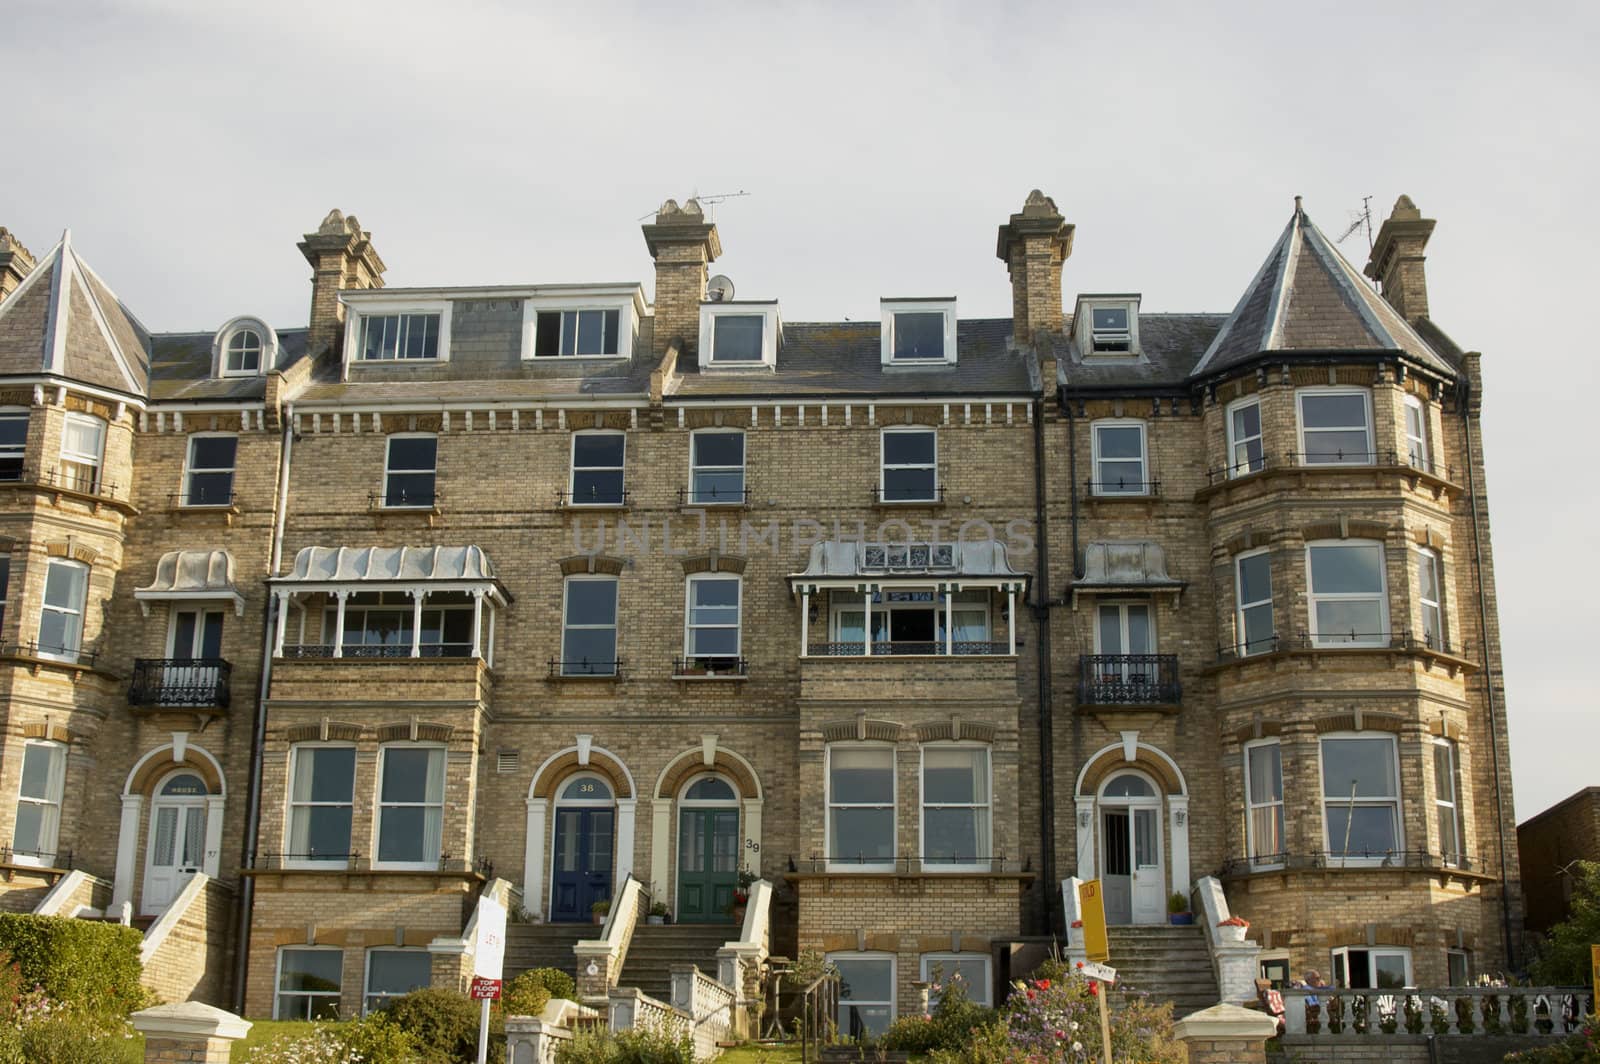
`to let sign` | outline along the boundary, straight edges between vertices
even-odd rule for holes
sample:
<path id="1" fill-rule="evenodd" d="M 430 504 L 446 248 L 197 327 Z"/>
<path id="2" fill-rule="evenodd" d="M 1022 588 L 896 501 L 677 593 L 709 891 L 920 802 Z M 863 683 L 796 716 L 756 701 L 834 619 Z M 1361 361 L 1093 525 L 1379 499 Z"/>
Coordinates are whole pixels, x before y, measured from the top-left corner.
<path id="1" fill-rule="evenodd" d="M 1114 984 L 1116 980 L 1116 969 L 1101 963 L 1091 961 L 1082 963 L 1079 969 L 1086 977 L 1109 984 Z"/>
<path id="2" fill-rule="evenodd" d="M 1083 926 L 1086 960 L 1103 963 L 1109 959 L 1108 942 L 1101 884 L 1099 879 L 1083 881 L 1078 888 L 1080 918 Z"/>
<path id="3" fill-rule="evenodd" d="M 471 982 L 469 990 L 469 997 L 474 1000 L 495 1000 L 501 998 L 502 988 L 502 981 L 498 979 L 490 979 L 479 977 L 474 977 Z"/>
<path id="4" fill-rule="evenodd" d="M 503 976 L 507 911 L 503 904 L 489 897 L 480 897 L 477 911 L 477 925 L 474 939 L 473 976 L 477 979 L 491 980 L 498 985 Z"/>

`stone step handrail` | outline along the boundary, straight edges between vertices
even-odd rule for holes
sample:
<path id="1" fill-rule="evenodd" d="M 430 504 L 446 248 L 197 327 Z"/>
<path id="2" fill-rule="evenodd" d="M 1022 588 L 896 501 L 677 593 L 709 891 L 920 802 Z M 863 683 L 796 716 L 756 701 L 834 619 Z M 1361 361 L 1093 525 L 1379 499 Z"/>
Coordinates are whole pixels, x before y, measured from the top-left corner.
<path id="1" fill-rule="evenodd" d="M 651 902 L 649 894 L 637 878 L 630 873 L 612 901 L 598 939 L 578 941 L 573 948 L 577 966 L 577 984 L 581 1001 L 599 1004 L 616 987 L 636 927 L 645 921 Z"/>
<path id="2" fill-rule="evenodd" d="M 1433 1034 L 1466 1035 L 1507 1034 L 1560 1037 L 1579 1031 L 1584 1016 L 1594 1011 L 1595 1003 L 1589 988 L 1488 986 L 1472 987 L 1380 989 L 1355 989 L 1328 987 L 1287 988 L 1283 990 L 1285 1033 L 1327 1039 L 1381 1038 L 1388 1034 Z"/>
<path id="3" fill-rule="evenodd" d="M 607 995 L 607 1020 L 609 1029 L 614 1032 L 638 1029 L 646 1029 L 678 1035 L 691 1033 L 691 1017 L 668 1004 L 651 997 L 636 988 L 612 988 Z"/>
<path id="4" fill-rule="evenodd" d="M 671 1004 L 673 1008 L 688 1015 L 698 1058 L 704 1059 L 716 1055 L 718 1043 L 735 1039 L 738 1022 L 738 1001 L 734 988 L 714 979 L 691 964 L 671 965 Z"/>

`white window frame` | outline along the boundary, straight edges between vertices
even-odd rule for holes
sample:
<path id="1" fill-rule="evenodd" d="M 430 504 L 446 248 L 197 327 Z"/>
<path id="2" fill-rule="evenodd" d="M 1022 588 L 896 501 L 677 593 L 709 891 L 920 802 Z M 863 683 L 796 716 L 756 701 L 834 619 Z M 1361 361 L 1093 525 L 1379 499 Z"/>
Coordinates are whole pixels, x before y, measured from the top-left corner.
<path id="1" fill-rule="evenodd" d="M 65 415 L 59 456 L 62 486 L 86 494 L 99 494 L 102 486 L 104 458 L 107 430 L 107 422 L 94 415 L 73 412 Z M 99 446 L 95 453 L 68 450 L 66 428 L 73 424 L 93 426 L 98 434 Z M 75 479 L 69 483 L 66 465 L 69 461 L 75 465 L 91 467 L 93 471 L 90 484 L 86 487 Z"/>
<path id="2" fill-rule="evenodd" d="M 888 505 L 926 505 L 939 502 L 941 481 L 939 470 L 939 443 L 937 429 L 931 426 L 889 426 L 880 432 L 880 459 L 879 502 Z M 933 438 L 933 456 L 930 462 L 887 464 L 886 441 L 891 434 L 911 434 L 925 433 Z M 890 499 L 886 498 L 887 486 L 887 472 L 891 470 L 918 470 L 931 469 L 933 476 L 932 490 L 928 496 L 911 499 Z"/>
<path id="3" fill-rule="evenodd" d="M 390 510 L 430 510 L 436 508 L 438 503 L 438 476 L 439 438 L 437 434 L 425 432 L 390 433 L 385 439 L 385 455 L 380 508 Z M 408 503 L 390 504 L 389 478 L 391 474 L 416 475 L 426 472 L 433 476 L 433 487 L 430 500 L 426 503 Z M 434 459 L 431 469 L 411 468 L 395 468 L 392 463 L 392 442 L 397 439 L 432 439 L 434 443 Z"/>
<path id="4" fill-rule="evenodd" d="M 1329 807 L 1386 807 L 1390 809 L 1394 826 L 1394 853 L 1405 852 L 1405 825 L 1403 813 L 1398 742 L 1394 734 L 1372 731 L 1329 732 L 1318 737 L 1317 747 L 1318 765 L 1318 785 L 1322 808 L 1321 818 L 1325 853 L 1329 862 L 1339 861 L 1339 867 L 1379 867 L 1388 858 L 1381 853 L 1369 857 L 1344 855 L 1332 848 L 1336 841 L 1342 848 L 1344 840 L 1331 838 L 1328 814 Z M 1357 796 L 1352 803 L 1348 795 L 1328 796 L 1323 745 L 1326 741 L 1352 739 L 1373 741 L 1384 740 L 1388 743 L 1395 794 L 1391 797 Z"/>
<path id="5" fill-rule="evenodd" d="M 332 998 L 337 1006 L 341 999 L 343 990 L 343 947 L 337 946 L 295 945 L 278 947 L 275 960 L 273 1014 L 274 1020 L 286 1019 L 281 1014 L 281 999 L 286 996 L 320 998 Z M 325 952 L 340 954 L 340 986 L 338 991 L 283 991 L 282 986 L 283 962 L 286 952 Z M 295 1016 L 288 1019 L 302 1019 L 306 1018 Z"/>
<path id="6" fill-rule="evenodd" d="M 566 505 L 570 507 L 586 507 L 598 509 L 616 509 L 626 506 L 628 494 L 627 458 L 628 454 L 627 433 L 621 430 L 609 429 L 587 429 L 572 432 L 569 447 L 569 472 Z M 575 463 L 578 438 L 604 436 L 620 438 L 623 446 L 621 466 L 585 466 L 584 469 L 608 472 L 613 470 L 622 473 L 622 483 L 619 492 L 619 499 L 615 501 L 577 502 L 575 485 L 578 468 Z"/>
<path id="7" fill-rule="evenodd" d="M 1467 987 L 1472 985 L 1471 964 L 1471 951 L 1464 948 L 1453 948 L 1446 948 L 1446 958 L 1447 984 L 1451 986 L 1458 986 Z M 1452 960 L 1460 957 L 1463 977 L 1460 983 L 1454 982 L 1451 975 Z"/>
<path id="8" fill-rule="evenodd" d="M 731 371 L 775 368 L 781 323 L 777 301 L 725 301 L 721 302 L 701 302 L 700 310 L 698 352 L 699 364 L 702 370 Z M 724 316 L 760 316 L 763 320 L 761 347 L 761 358 L 757 360 L 718 361 L 715 356 L 715 319 Z"/>
<path id="9" fill-rule="evenodd" d="M 1270 652 L 1276 648 L 1276 616 L 1272 585 L 1271 548 L 1261 548 L 1236 554 L 1234 566 L 1235 620 L 1237 656 L 1244 657 Z M 1268 585 L 1266 598 L 1245 601 L 1242 572 L 1244 562 L 1264 557 L 1267 562 Z M 1247 634 L 1246 611 L 1266 606 L 1270 622 L 1271 634 L 1265 641 L 1268 645 L 1253 649 Z"/>
<path id="10" fill-rule="evenodd" d="M 975 963 L 982 966 L 984 973 L 981 995 L 973 990 L 974 982 L 963 977 L 963 982 L 969 984 L 968 997 L 972 1002 L 989 1008 L 991 1004 L 993 978 L 991 955 L 975 952 L 942 952 L 922 953 L 920 960 L 921 980 L 931 984 L 934 980 L 934 969 L 953 964 L 965 965 Z M 936 1006 L 941 995 L 930 992 L 929 1008 Z M 945 969 L 943 976 L 947 981 L 954 973 Z"/>
<path id="11" fill-rule="evenodd" d="M 1282 761 L 1283 749 L 1279 738 L 1249 741 L 1244 745 L 1242 764 L 1246 814 L 1246 853 L 1250 868 L 1256 870 L 1279 868 L 1283 866 L 1283 858 L 1287 848 L 1287 818 Z M 1259 799 L 1252 792 L 1251 752 L 1271 747 L 1278 750 L 1278 798 Z M 1261 854 L 1257 854 L 1256 825 L 1256 811 L 1274 809 L 1278 811 L 1280 849 Z M 1281 858 L 1275 861 L 1258 860 L 1261 856 Z"/>
<path id="12" fill-rule="evenodd" d="M 262 358 L 266 345 L 262 336 L 256 329 L 246 326 L 234 330 L 229 336 L 224 346 L 222 376 L 254 376 L 259 375 Z M 255 367 L 248 367 L 242 364 L 246 354 L 254 354 Z M 239 356 L 240 365 L 236 368 L 233 364 L 236 355 Z M 248 340 L 254 340 L 254 351 L 249 350 Z"/>
<path id="13" fill-rule="evenodd" d="M 1402 429 L 1406 443 L 1406 463 L 1412 467 L 1428 471 L 1432 470 L 1430 431 L 1428 407 L 1420 397 L 1408 393 L 1403 399 L 1402 418 Z M 1417 421 L 1418 436 L 1412 433 L 1411 417 L 1414 411 Z"/>
<path id="14" fill-rule="evenodd" d="M 28 407 L 12 406 L 0 406 L 0 420 L 9 421 L 21 420 L 24 428 L 23 438 L 21 443 L 0 448 L 0 461 L 14 461 L 18 463 L 18 472 L 15 478 L 0 477 L 0 480 L 20 480 L 26 467 L 26 455 L 31 412 Z"/>
<path id="15" fill-rule="evenodd" d="M 619 659 L 620 581 L 616 576 L 606 574 L 575 574 L 564 577 L 562 594 L 561 635 L 560 659 L 562 676 L 615 676 L 618 670 L 616 664 Z M 569 672 L 566 667 L 572 663 L 566 657 L 566 635 L 569 629 L 584 630 L 608 630 L 612 632 L 613 653 L 610 672 Z M 569 594 L 571 586 L 576 582 L 603 582 L 612 584 L 614 601 L 613 622 L 609 625 L 574 625 L 569 622 Z"/>
<path id="16" fill-rule="evenodd" d="M 880 873 L 895 870 L 899 849 L 898 840 L 899 821 L 898 810 L 898 750 L 894 743 L 865 741 L 828 743 L 824 766 L 825 808 L 824 829 L 827 866 L 829 872 L 848 872 Z M 831 766 L 835 749 L 864 749 L 888 751 L 891 788 L 891 797 L 887 806 L 882 803 L 834 803 L 832 796 Z M 879 809 L 888 808 L 891 812 L 891 856 L 888 861 L 858 862 L 835 859 L 832 855 L 833 819 L 832 813 L 835 808 L 848 809 Z"/>
<path id="17" fill-rule="evenodd" d="M 1376 990 L 1376 963 L 1379 955 L 1396 956 L 1403 958 L 1405 972 L 1404 987 L 1414 987 L 1414 981 L 1411 949 L 1407 947 L 1380 945 L 1352 945 L 1333 948 L 1330 952 L 1330 974 L 1333 978 L 1333 986 L 1348 985 L 1350 968 L 1349 954 L 1353 951 L 1367 954 L 1367 980 L 1368 988 Z M 1339 984 L 1337 976 L 1341 959 L 1346 976 L 1346 984 Z"/>
<path id="18" fill-rule="evenodd" d="M 1370 389 L 1350 386 L 1312 386 L 1297 389 L 1295 395 L 1295 407 L 1300 456 L 1297 464 L 1303 466 L 1334 467 L 1369 466 L 1375 463 L 1375 450 L 1372 395 Z M 1304 414 L 1304 402 L 1307 397 L 1329 397 L 1339 395 L 1357 395 L 1362 398 L 1364 410 L 1365 454 L 1360 461 L 1312 462 L 1308 460 L 1307 432 Z M 1355 431 L 1356 425 L 1310 429 L 1313 433 L 1321 431 Z"/>
<path id="19" fill-rule="evenodd" d="M 743 579 L 741 575 L 728 573 L 698 573 L 688 577 L 685 582 L 684 647 L 684 659 L 689 661 L 705 658 L 712 659 L 737 658 L 742 655 Z M 694 624 L 694 590 L 696 585 L 704 582 L 732 582 L 736 589 L 736 621 L 732 624 Z M 698 630 L 724 630 L 732 627 L 735 635 L 735 651 L 730 655 L 695 654 L 693 649 L 694 633 Z"/>
<path id="20" fill-rule="evenodd" d="M 290 747 L 287 769 L 283 836 L 285 852 L 291 846 L 294 833 L 295 814 L 296 808 L 349 808 L 351 812 L 350 838 L 346 846 L 346 853 L 343 860 L 313 860 L 302 857 L 293 858 L 285 856 L 282 863 L 286 869 L 315 869 L 337 871 L 349 868 L 350 855 L 355 843 L 355 802 L 360 756 L 354 743 L 313 741 L 296 743 Z M 297 801 L 294 796 L 300 751 L 318 749 L 346 749 L 354 751 L 351 778 L 351 796 L 348 802 L 335 802 L 316 800 Z"/>
<path id="21" fill-rule="evenodd" d="M 1100 497 L 1139 497 L 1148 496 L 1152 493 L 1147 426 L 1144 420 L 1131 418 L 1098 419 L 1091 423 L 1091 439 L 1093 482 L 1093 495 Z M 1107 461 L 1124 464 L 1133 460 L 1126 458 L 1102 458 L 1100 433 L 1102 429 L 1120 429 L 1137 427 L 1140 445 L 1139 466 L 1139 480 L 1137 490 L 1108 490 L 1107 483 L 1103 478 L 1100 462 Z"/>
<path id="22" fill-rule="evenodd" d="M 1443 651 L 1447 643 L 1444 625 L 1442 560 L 1439 553 L 1429 548 L 1418 547 L 1413 552 L 1418 568 L 1416 586 L 1424 645 L 1431 649 Z M 1435 598 L 1429 599 L 1426 595 L 1424 576 L 1431 572 Z M 1430 636 L 1430 615 L 1432 622 L 1432 631 Z"/>
<path id="23" fill-rule="evenodd" d="M 448 749 L 442 744 L 399 741 L 379 746 L 376 773 L 376 784 L 373 801 L 371 868 L 381 870 L 438 871 L 440 855 L 413 861 L 380 859 L 379 852 L 382 836 L 382 824 L 386 809 L 422 809 L 425 818 L 429 810 L 437 809 L 440 823 L 440 854 L 444 852 L 444 814 L 448 804 Z M 440 760 L 440 796 L 438 802 L 425 801 L 385 801 L 383 794 L 386 767 L 390 752 L 395 750 L 428 752 L 430 760 L 436 755 Z"/>
<path id="24" fill-rule="evenodd" d="M 38 806 L 43 810 L 35 852 L 20 855 L 16 850 L 16 826 L 14 817 L 11 860 L 14 864 L 35 867 L 51 867 L 58 853 L 61 810 L 63 801 L 66 766 L 67 744 L 55 740 L 29 739 L 23 743 L 23 757 L 19 761 L 17 803 L 19 814 L 22 804 Z M 20 766 L 25 765 L 27 751 L 36 748 L 48 749 L 49 760 L 46 782 L 46 794 L 40 797 L 27 796 L 22 793 L 23 773 Z"/>
<path id="25" fill-rule="evenodd" d="M 1157 625 L 1157 610 L 1155 601 L 1110 599 L 1095 604 L 1093 616 L 1093 643 L 1095 656 L 1117 656 L 1126 657 L 1135 656 L 1133 651 L 1126 649 L 1131 641 L 1130 609 L 1143 608 L 1146 613 L 1149 648 L 1143 655 L 1158 655 L 1160 646 Z M 1124 649 L 1115 652 L 1108 650 L 1103 646 L 1100 620 L 1101 610 L 1112 609 L 1117 611 L 1120 641 Z"/>
<path id="26" fill-rule="evenodd" d="M 1387 647 L 1390 642 L 1390 618 L 1387 581 L 1387 552 L 1383 541 L 1366 539 L 1309 540 L 1305 548 L 1306 590 L 1309 628 L 1312 644 L 1316 647 L 1356 648 L 1363 647 Z M 1329 548 L 1369 548 L 1378 550 L 1380 586 L 1377 592 L 1316 592 L 1313 564 L 1313 550 Z M 1317 605 L 1323 601 L 1368 601 L 1376 598 L 1379 605 L 1378 631 L 1374 633 L 1354 633 L 1365 638 L 1351 639 L 1330 637 L 1325 639 L 1319 629 Z"/>
<path id="27" fill-rule="evenodd" d="M 1088 362 L 1111 361 L 1139 361 L 1142 357 L 1139 327 L 1140 296 L 1136 294 L 1085 294 L 1079 296 L 1074 309 L 1074 333 L 1081 357 Z M 1128 327 L 1125 333 L 1121 330 L 1097 330 L 1109 341 L 1126 340 L 1128 347 L 1127 351 L 1096 350 L 1097 331 L 1093 323 L 1093 313 L 1097 310 L 1122 309 L 1127 313 Z"/>
<path id="28" fill-rule="evenodd" d="M 45 597 L 41 599 L 39 627 L 36 640 L 38 657 L 50 660 L 70 662 L 78 661 L 82 652 L 89 586 L 93 575 L 90 565 L 75 560 L 62 558 L 49 558 L 46 569 Z M 75 604 L 53 604 L 48 601 L 49 572 L 58 566 L 72 569 L 82 573 L 82 593 Z M 43 638 L 44 616 L 48 612 L 75 619 L 76 645 L 69 650 L 64 647 L 54 650 L 46 650 Z"/>
<path id="29" fill-rule="evenodd" d="M 1281 963 L 1285 971 L 1285 977 L 1282 984 L 1278 989 L 1289 986 L 1293 978 L 1292 972 L 1290 951 L 1286 949 L 1264 950 L 1257 955 L 1257 979 L 1268 979 L 1265 970 L 1267 965 Z"/>
<path id="30" fill-rule="evenodd" d="M 237 475 L 239 434 L 222 432 L 191 433 L 186 449 L 182 483 L 182 508 L 205 508 L 226 507 L 232 505 L 234 498 L 234 483 Z M 200 467 L 195 465 L 195 444 L 197 440 L 231 438 L 235 443 L 233 464 L 226 467 Z M 214 475 L 225 472 L 229 475 L 227 499 L 221 502 L 198 503 L 191 501 L 195 495 L 190 477 L 196 474 Z"/>
<path id="31" fill-rule="evenodd" d="M 638 285 L 563 286 L 558 291 L 537 293 L 523 300 L 521 327 L 520 360 L 542 364 L 566 364 L 574 362 L 608 362 L 629 359 L 633 357 L 643 299 Z M 539 313 L 594 310 L 619 311 L 618 350 L 615 354 L 537 356 L 537 317 Z"/>
<path id="32" fill-rule="evenodd" d="M 919 750 L 919 836 L 918 841 L 923 871 L 970 873 L 989 870 L 993 855 L 993 761 L 991 748 L 987 744 L 950 742 L 923 743 Z M 983 754 L 982 779 L 985 801 L 960 803 L 946 802 L 933 803 L 928 800 L 926 776 L 928 752 L 930 748 L 947 751 L 979 752 Z M 977 825 L 979 835 L 988 841 L 988 853 L 971 855 L 971 860 L 954 862 L 937 862 L 928 860 L 926 836 L 929 809 L 972 809 L 983 822 Z"/>
<path id="33" fill-rule="evenodd" d="M 1258 394 L 1235 400 L 1225 408 L 1225 428 L 1228 451 L 1226 464 L 1228 479 L 1234 479 L 1261 471 L 1266 466 L 1266 454 L 1264 446 L 1264 423 L 1261 418 L 1261 402 Z M 1256 435 L 1239 435 L 1236 431 L 1235 418 L 1238 413 L 1252 406 L 1256 408 L 1258 425 Z M 1260 456 L 1257 460 L 1248 457 L 1248 445 L 1253 442 L 1259 445 Z M 1247 448 L 1244 460 L 1240 460 L 1240 447 Z"/>
<path id="34" fill-rule="evenodd" d="M 1435 830 L 1440 834 L 1440 851 L 1446 866 L 1454 867 L 1462 864 L 1465 850 L 1460 784 L 1461 778 L 1459 754 L 1461 749 L 1456 741 L 1442 737 L 1435 737 L 1431 745 L 1429 767 L 1434 779 Z M 1450 788 L 1449 799 L 1442 797 L 1439 788 L 1439 759 L 1442 752 L 1447 761 L 1447 778 Z M 1444 839 L 1440 823 L 1446 815 L 1449 819 L 1449 825 L 1454 836 L 1453 840 Z M 1453 849 L 1447 844 L 1452 841 L 1454 845 Z"/>
<path id="35" fill-rule="evenodd" d="M 957 312 L 955 299 L 941 298 L 926 299 L 880 299 L 881 328 L 880 356 L 882 365 L 903 367 L 951 365 L 957 363 Z M 943 353 L 941 358 L 894 358 L 896 316 L 905 313 L 941 314 L 943 319 Z"/>
<path id="36" fill-rule="evenodd" d="M 841 996 L 837 1003 L 836 1025 L 841 1036 L 848 1036 L 842 1020 L 843 1010 L 849 1006 L 858 1005 L 878 1006 L 887 1004 L 888 1010 L 888 1025 L 892 1025 L 898 1017 L 898 955 L 887 951 L 836 951 L 825 954 L 825 960 L 831 967 L 838 961 L 880 961 L 889 964 L 889 984 L 892 998 L 886 1002 L 876 999 L 846 999 Z"/>
<path id="37" fill-rule="evenodd" d="M 278 363 L 279 342 L 275 331 L 261 319 L 251 316 L 241 316 L 230 320 L 221 327 L 214 336 L 212 348 L 213 358 L 213 376 L 219 378 L 245 378 L 261 376 Z M 253 369 L 230 369 L 229 361 L 235 338 L 247 332 L 254 333 L 260 345 L 257 357 L 257 366 Z"/>
<path id="38" fill-rule="evenodd" d="M 694 430 L 690 435 L 689 448 L 689 478 L 686 499 L 688 505 L 700 507 L 744 506 L 748 492 L 748 434 L 741 428 L 707 428 Z M 742 460 L 739 466 L 711 465 L 698 465 L 696 459 L 696 442 L 700 437 L 717 435 L 739 436 Z M 701 473 L 729 473 L 736 470 L 740 476 L 740 491 L 731 499 L 706 499 L 699 496 L 696 485 L 696 474 Z"/>
<path id="39" fill-rule="evenodd" d="M 362 1014 L 366 1015 L 378 1010 L 390 999 L 399 997 L 410 991 L 397 993 L 386 991 L 375 992 L 371 989 L 373 960 L 377 954 L 408 954 L 417 955 L 431 960 L 431 955 L 426 947 L 385 946 L 387 947 L 370 947 L 365 950 L 362 1004 Z M 431 981 L 413 989 L 423 988 L 431 985 Z M 376 998 L 378 1003 L 374 1004 Z"/>
<path id="40" fill-rule="evenodd" d="M 405 301 L 351 300 L 351 293 L 341 293 L 340 298 L 347 306 L 344 358 L 345 367 L 387 367 L 443 364 L 450 361 L 452 302 L 447 299 Z M 440 316 L 435 358 L 390 358 L 368 359 L 362 357 L 362 338 L 367 318 L 435 314 Z"/>

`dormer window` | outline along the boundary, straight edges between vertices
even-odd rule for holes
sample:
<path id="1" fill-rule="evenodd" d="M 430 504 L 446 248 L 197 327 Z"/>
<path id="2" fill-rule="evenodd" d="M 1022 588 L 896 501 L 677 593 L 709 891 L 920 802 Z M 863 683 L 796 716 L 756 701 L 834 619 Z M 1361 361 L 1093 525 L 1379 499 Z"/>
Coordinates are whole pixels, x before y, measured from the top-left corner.
<path id="1" fill-rule="evenodd" d="M 643 308 L 642 295 L 637 285 L 603 285 L 599 286 L 554 286 L 547 290 L 535 290 L 523 302 L 521 357 L 526 360 L 585 359 L 630 359 L 639 316 Z"/>
<path id="2" fill-rule="evenodd" d="M 720 302 L 702 304 L 700 327 L 700 367 L 705 368 L 775 367 L 779 328 L 777 303 Z"/>
<path id="3" fill-rule="evenodd" d="M 535 357 L 575 357 L 616 356 L 619 352 L 620 312 L 614 308 L 538 312 L 536 328 Z"/>
<path id="4" fill-rule="evenodd" d="M 1138 324 L 1139 295 L 1079 296 L 1074 318 L 1075 338 L 1079 350 L 1085 358 L 1134 359 L 1140 355 Z"/>
<path id="5" fill-rule="evenodd" d="M 1098 307 L 1092 309 L 1092 351 L 1097 354 L 1124 354 L 1131 352 L 1131 334 L 1128 309 L 1124 307 Z"/>
<path id="6" fill-rule="evenodd" d="M 956 362 L 956 316 L 954 299 L 930 300 L 882 300 L 882 345 L 881 360 L 884 365 L 938 365 Z"/>
<path id="7" fill-rule="evenodd" d="M 449 360 L 452 306 L 449 300 L 406 298 L 403 293 L 373 291 L 340 293 L 348 309 L 344 345 L 345 365 L 408 364 L 443 362 Z"/>
<path id="8" fill-rule="evenodd" d="M 214 375 L 220 377 L 257 376 L 277 363 L 278 341 L 275 332 L 261 320 L 251 317 L 240 317 L 230 321 L 219 330 L 213 340 Z"/>

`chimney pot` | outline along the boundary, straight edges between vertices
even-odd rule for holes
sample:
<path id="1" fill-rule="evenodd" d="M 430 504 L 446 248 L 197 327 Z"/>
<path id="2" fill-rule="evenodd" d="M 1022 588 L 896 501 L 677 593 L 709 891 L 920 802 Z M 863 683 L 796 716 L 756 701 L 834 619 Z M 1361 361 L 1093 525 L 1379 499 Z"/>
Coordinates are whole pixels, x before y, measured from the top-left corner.
<path id="1" fill-rule="evenodd" d="M 1071 251 L 1075 227 L 1064 220 L 1052 198 L 1035 189 L 1027 195 L 1021 212 L 1010 215 L 1009 221 L 998 228 L 997 257 L 1006 262 L 1013 290 L 1013 332 L 1017 343 L 1029 343 L 1037 332 L 1059 332 L 1063 329 L 1062 266 Z"/>
<path id="2" fill-rule="evenodd" d="M 3 300 L 19 287 L 35 267 L 36 261 L 31 252 L 5 227 L 0 227 L 0 300 Z"/>
<path id="3" fill-rule="evenodd" d="M 1425 218 L 1408 195 L 1400 195 L 1390 215 L 1382 224 L 1375 238 L 1369 260 L 1364 269 L 1365 274 L 1380 283 L 1383 296 L 1403 318 L 1413 323 L 1429 315 L 1424 252 L 1436 222 Z"/>
<path id="4" fill-rule="evenodd" d="M 339 291 L 381 288 L 386 267 L 372 245 L 370 233 L 361 229 L 357 218 L 335 208 L 326 215 L 315 232 L 306 234 L 297 246 L 313 269 L 311 309 L 309 319 L 308 349 L 314 357 L 324 350 L 337 347 L 343 335 L 345 309 L 339 298 Z"/>
<path id="5" fill-rule="evenodd" d="M 706 221 L 698 201 L 690 197 L 682 206 L 670 199 L 664 201 L 653 222 L 645 224 L 642 229 L 649 251 L 656 264 L 652 354 L 659 358 L 674 340 L 682 341 L 681 358 L 697 352 L 700 303 L 705 300 L 709 264 L 723 253 L 715 224 Z"/>

